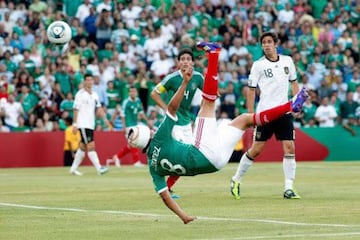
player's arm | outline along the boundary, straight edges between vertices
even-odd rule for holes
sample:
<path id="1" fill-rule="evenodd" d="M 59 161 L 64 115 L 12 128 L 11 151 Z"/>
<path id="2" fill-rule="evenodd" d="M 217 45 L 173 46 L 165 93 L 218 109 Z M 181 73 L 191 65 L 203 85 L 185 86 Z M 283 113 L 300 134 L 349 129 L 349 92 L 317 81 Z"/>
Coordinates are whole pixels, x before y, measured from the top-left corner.
<path id="1" fill-rule="evenodd" d="M 159 107 L 161 107 L 164 111 L 165 113 L 167 110 L 167 106 L 166 104 L 161 97 L 160 92 L 158 92 L 158 88 L 163 88 L 163 87 L 160 82 L 160 84 L 159 84 L 153 89 L 151 93 L 151 97 Z"/>
<path id="2" fill-rule="evenodd" d="M 77 124 L 78 112 L 80 111 L 77 109 L 73 109 L 73 126 L 72 130 L 73 134 L 76 134 L 77 130 L 78 132 Z"/>
<path id="3" fill-rule="evenodd" d="M 173 116 L 175 116 L 178 109 L 184 96 L 184 93 L 186 89 L 188 84 L 192 77 L 193 69 L 192 67 L 188 67 L 188 68 L 184 70 L 183 79 L 183 80 L 180 86 L 170 101 L 168 106 L 168 110 L 167 111 Z"/>
<path id="4" fill-rule="evenodd" d="M 258 62 L 254 62 L 254 63 L 251 68 L 248 84 L 249 90 L 247 91 L 246 102 L 247 111 L 250 113 L 254 113 L 255 109 L 254 108 L 255 104 L 256 90 L 259 80 L 261 76 L 261 71 L 259 69 Z"/>
<path id="5" fill-rule="evenodd" d="M 187 215 L 180 207 L 176 202 L 171 196 L 168 190 L 166 190 L 162 192 L 161 191 L 160 195 L 165 205 L 172 211 L 182 220 L 184 224 L 186 224 L 196 219 L 196 217 Z"/>
<path id="6" fill-rule="evenodd" d="M 107 120 L 107 115 L 104 109 L 105 108 L 99 107 L 97 109 L 97 113 L 103 120 L 107 127 L 108 126 L 111 130 L 112 126 L 108 119 Z"/>
<path id="7" fill-rule="evenodd" d="M 146 115 L 142 110 L 139 114 L 139 119 L 143 120 L 147 123 L 148 123 L 148 119 Z"/>
<path id="8" fill-rule="evenodd" d="M 291 87 L 292 95 L 294 96 L 298 93 L 300 89 L 299 90 L 299 86 L 296 80 L 295 80 L 291 82 Z"/>
<path id="9" fill-rule="evenodd" d="M 254 113 L 255 96 L 256 94 L 256 88 L 253 88 L 251 86 L 247 92 L 246 100 L 247 110 L 250 113 Z"/>

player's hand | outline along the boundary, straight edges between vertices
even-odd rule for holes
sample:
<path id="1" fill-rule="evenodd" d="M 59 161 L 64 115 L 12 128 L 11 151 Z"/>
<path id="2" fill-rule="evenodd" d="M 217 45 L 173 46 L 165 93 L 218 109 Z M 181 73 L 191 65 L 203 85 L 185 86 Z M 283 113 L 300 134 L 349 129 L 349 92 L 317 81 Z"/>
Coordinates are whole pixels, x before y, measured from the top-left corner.
<path id="1" fill-rule="evenodd" d="M 193 67 L 191 66 L 187 66 L 189 67 L 184 68 L 183 75 L 184 80 L 183 78 L 183 80 L 187 83 L 191 80 L 193 73 Z"/>
<path id="2" fill-rule="evenodd" d="M 194 216 L 187 216 L 187 215 L 183 218 L 182 219 L 184 224 L 187 224 L 195 220 L 197 218 Z"/>

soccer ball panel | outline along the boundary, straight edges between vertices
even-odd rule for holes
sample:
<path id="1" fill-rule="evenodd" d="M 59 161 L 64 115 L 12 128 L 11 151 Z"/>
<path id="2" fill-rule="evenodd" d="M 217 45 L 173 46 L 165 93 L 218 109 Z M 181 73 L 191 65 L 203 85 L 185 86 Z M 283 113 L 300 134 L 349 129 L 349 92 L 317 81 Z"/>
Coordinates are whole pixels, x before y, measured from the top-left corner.
<path id="1" fill-rule="evenodd" d="M 71 29 L 69 25 L 66 22 L 62 21 L 56 21 L 52 23 L 51 23 L 47 29 L 47 36 L 50 42 L 57 44 L 63 44 L 68 43 L 71 39 Z"/>

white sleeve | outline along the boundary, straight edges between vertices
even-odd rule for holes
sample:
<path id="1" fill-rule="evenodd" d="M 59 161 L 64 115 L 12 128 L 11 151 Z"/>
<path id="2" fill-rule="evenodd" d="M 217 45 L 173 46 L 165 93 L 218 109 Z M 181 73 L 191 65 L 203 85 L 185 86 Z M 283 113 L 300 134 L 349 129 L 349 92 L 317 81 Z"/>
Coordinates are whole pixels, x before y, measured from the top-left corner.
<path id="1" fill-rule="evenodd" d="M 94 97 L 96 105 L 96 109 L 97 108 L 101 107 L 101 105 L 98 94 L 96 93 L 95 92 Z"/>
<path id="2" fill-rule="evenodd" d="M 296 80 L 297 78 L 296 69 L 293 61 L 291 57 L 289 57 L 290 67 L 290 71 L 289 80 L 292 81 Z"/>
<path id="3" fill-rule="evenodd" d="M 260 72 L 257 67 L 258 64 L 254 63 L 251 68 L 251 69 L 248 82 L 248 86 L 251 88 L 255 88 L 257 87 L 261 72 L 260 74 Z"/>
<path id="4" fill-rule="evenodd" d="M 77 109 L 77 111 L 80 107 L 80 101 L 79 97 L 80 99 L 78 92 L 75 96 L 74 100 L 73 109 Z"/>

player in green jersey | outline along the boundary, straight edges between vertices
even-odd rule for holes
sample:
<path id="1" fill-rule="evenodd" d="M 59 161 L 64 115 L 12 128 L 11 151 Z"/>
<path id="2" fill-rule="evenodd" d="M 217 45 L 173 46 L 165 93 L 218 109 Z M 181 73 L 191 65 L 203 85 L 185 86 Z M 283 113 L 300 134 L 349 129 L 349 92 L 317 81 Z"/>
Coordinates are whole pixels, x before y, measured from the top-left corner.
<path id="1" fill-rule="evenodd" d="M 125 134 L 127 134 L 130 128 L 139 124 L 138 122 L 142 120 L 147 123 L 147 118 L 144 112 L 143 106 L 136 89 L 132 84 L 129 89 L 129 98 L 125 99 L 122 105 L 122 110 L 121 117 L 123 126 L 125 130 Z M 144 165 L 140 160 L 140 155 L 141 153 L 139 149 L 132 147 L 128 145 L 124 145 L 118 153 L 113 156 L 113 161 L 118 164 L 120 163 L 120 159 L 129 153 L 131 154 L 133 165 L 140 167 Z"/>
<path id="2" fill-rule="evenodd" d="M 190 109 L 193 98 L 197 89 L 202 90 L 204 82 L 204 77 L 200 72 L 194 71 L 192 73 L 190 82 L 184 92 L 184 96 L 180 104 L 180 106 L 177 112 L 178 120 L 172 131 L 173 137 L 179 141 L 190 144 L 194 142 L 192 131 L 192 122 Z M 194 56 L 192 50 L 188 48 L 184 48 L 179 53 L 177 57 L 178 62 L 177 63 L 178 70 L 165 76 L 161 82 L 157 84 L 151 94 L 151 96 L 158 106 L 162 108 L 166 113 L 167 109 L 167 105 L 160 94 L 167 93 L 169 101 L 181 85 L 185 71 L 189 67 L 193 67 L 194 63 Z M 170 176 L 167 181 L 167 185 L 174 199 L 179 198 L 179 196 L 174 194 L 171 189 L 172 187 L 179 178 L 179 176 Z"/>
<path id="3" fill-rule="evenodd" d="M 171 196 L 165 180 L 165 176 L 191 176 L 219 171 L 227 164 L 236 144 L 242 136 L 246 128 L 256 125 L 263 125 L 280 117 L 288 112 L 299 112 L 307 97 L 305 88 L 299 93 L 294 101 L 259 113 L 246 113 L 239 116 L 228 123 L 217 126 L 215 111 L 215 101 L 217 97 L 218 83 L 218 59 L 221 47 L 217 44 L 203 42 L 196 44 L 208 53 L 208 70 L 205 77 L 203 92 L 203 99 L 200 110 L 195 121 L 194 136 L 194 144 L 186 144 L 174 139 L 171 132 L 178 119 L 177 113 L 184 95 L 185 90 L 190 82 L 193 71 L 192 66 L 188 66 L 185 71 L 183 81 L 169 103 L 167 109 L 166 116 L 155 134 L 147 127 L 143 125 L 139 125 L 130 129 L 127 137 L 130 145 L 141 149 L 147 154 L 149 171 L 152 177 L 156 192 L 160 195 L 165 205 L 171 210 L 186 224 L 192 221 L 196 218 L 185 213 Z"/>

